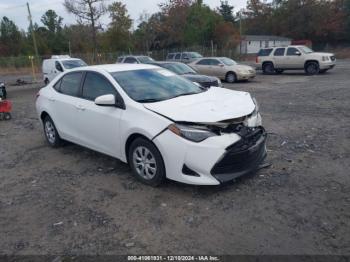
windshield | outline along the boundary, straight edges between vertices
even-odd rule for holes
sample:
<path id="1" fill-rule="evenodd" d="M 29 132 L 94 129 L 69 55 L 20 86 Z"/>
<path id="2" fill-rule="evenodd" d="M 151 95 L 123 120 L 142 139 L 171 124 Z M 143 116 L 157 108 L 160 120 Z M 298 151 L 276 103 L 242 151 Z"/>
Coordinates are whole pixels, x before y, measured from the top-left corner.
<path id="1" fill-rule="evenodd" d="M 314 52 L 313 50 L 306 46 L 302 46 L 298 48 L 301 50 L 302 50 L 302 52 L 306 54 Z"/>
<path id="2" fill-rule="evenodd" d="M 176 64 L 167 63 L 163 64 L 161 66 L 175 73 L 180 75 L 187 74 L 196 74 L 196 73 L 192 68 L 185 64 L 180 63 Z"/>
<path id="3" fill-rule="evenodd" d="M 79 59 L 80 60 L 67 60 L 61 61 L 64 67 L 64 68 L 69 69 L 75 68 L 78 67 L 87 66 L 87 64 L 83 61 Z"/>
<path id="4" fill-rule="evenodd" d="M 222 63 L 223 62 L 225 65 L 230 66 L 235 65 L 238 63 L 233 60 L 228 58 L 222 58 L 220 59 Z"/>
<path id="5" fill-rule="evenodd" d="M 141 56 L 143 57 L 138 57 L 138 60 L 142 63 L 146 64 L 147 63 L 153 63 L 154 61 L 155 60 L 150 57 L 146 56 Z"/>
<path id="6" fill-rule="evenodd" d="M 196 52 L 190 52 L 189 54 L 191 58 L 202 58 L 203 56 Z"/>
<path id="7" fill-rule="evenodd" d="M 170 99 L 180 96 L 195 94 L 206 91 L 190 81 L 183 78 L 165 69 L 143 69 L 139 70 L 126 71 L 110 73 L 127 94 L 134 100 L 141 103 L 154 102 Z"/>

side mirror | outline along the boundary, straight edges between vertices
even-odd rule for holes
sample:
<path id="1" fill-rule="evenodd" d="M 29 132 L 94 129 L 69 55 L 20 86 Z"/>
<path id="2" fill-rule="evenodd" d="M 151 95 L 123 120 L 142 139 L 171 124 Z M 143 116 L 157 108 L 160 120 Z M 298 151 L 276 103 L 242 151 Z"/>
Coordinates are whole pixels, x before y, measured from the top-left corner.
<path id="1" fill-rule="evenodd" d="M 108 95 L 103 95 L 96 98 L 95 100 L 95 104 L 101 106 L 115 106 L 116 102 L 115 96 L 111 94 L 106 94 Z"/>
<path id="2" fill-rule="evenodd" d="M 125 109 L 125 104 L 121 97 L 119 98 L 112 94 L 106 94 L 108 95 L 103 95 L 96 98 L 94 102 L 95 102 L 96 105 L 101 106 L 111 106 L 123 109 Z"/>
<path id="3" fill-rule="evenodd" d="M 301 52 L 297 51 L 294 53 L 298 56 L 302 55 L 301 54 Z"/>
<path id="4" fill-rule="evenodd" d="M 218 64 L 219 67 L 224 67 L 224 64 L 220 64 L 222 63 Z"/>

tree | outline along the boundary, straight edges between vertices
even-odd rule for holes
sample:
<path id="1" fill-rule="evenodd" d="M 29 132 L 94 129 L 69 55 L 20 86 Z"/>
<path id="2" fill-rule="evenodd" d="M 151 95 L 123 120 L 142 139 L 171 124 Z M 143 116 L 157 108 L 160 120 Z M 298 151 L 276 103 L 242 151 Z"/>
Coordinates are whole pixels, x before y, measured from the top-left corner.
<path id="1" fill-rule="evenodd" d="M 4 16 L 1 21 L 0 26 L 0 38 L 1 52 L 5 55 L 17 55 L 20 53 L 21 49 L 21 45 L 22 39 L 21 34 L 14 22 L 5 16 Z"/>
<path id="2" fill-rule="evenodd" d="M 52 53 L 57 54 L 62 52 L 60 51 L 66 50 L 67 42 L 62 32 L 62 24 L 63 18 L 57 15 L 55 11 L 51 10 L 47 10 L 41 18 L 41 21 L 45 27 L 43 27 L 41 34 L 45 34 L 46 35 L 48 48 L 50 53 Z"/>
<path id="3" fill-rule="evenodd" d="M 221 1 L 220 7 L 218 9 L 219 12 L 222 16 L 225 21 L 233 23 L 235 22 L 235 18 L 233 14 L 233 12 L 234 6 L 229 5 L 227 0 L 225 1 Z"/>
<path id="4" fill-rule="evenodd" d="M 104 3 L 104 0 L 65 0 L 64 5 L 67 11 L 75 15 L 80 23 L 86 22 L 90 24 L 92 33 L 93 49 L 94 59 L 96 58 L 97 46 L 97 24 L 102 15 L 106 13 L 107 9 Z"/>
<path id="5" fill-rule="evenodd" d="M 53 10 L 47 10 L 43 16 L 41 17 L 41 21 L 43 24 L 50 32 L 55 33 L 59 32 L 62 28 L 62 24 L 63 18 L 57 15 L 55 11 Z"/>
<path id="6" fill-rule="evenodd" d="M 111 20 L 106 34 L 108 39 L 108 46 L 115 50 L 126 50 L 131 46 L 130 39 L 130 33 L 129 31 L 132 25 L 132 21 L 129 16 L 125 5 L 120 2 L 115 2 L 108 6 L 109 16 Z"/>

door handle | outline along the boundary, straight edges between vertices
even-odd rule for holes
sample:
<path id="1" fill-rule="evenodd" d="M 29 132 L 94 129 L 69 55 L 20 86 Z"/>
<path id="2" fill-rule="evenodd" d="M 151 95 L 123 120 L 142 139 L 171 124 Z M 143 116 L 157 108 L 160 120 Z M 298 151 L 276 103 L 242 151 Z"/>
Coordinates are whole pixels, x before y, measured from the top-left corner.
<path id="1" fill-rule="evenodd" d="M 76 108 L 79 110 L 84 111 L 85 109 L 85 107 L 81 105 L 76 105 Z"/>
<path id="2" fill-rule="evenodd" d="M 54 98 L 50 97 L 47 99 L 52 102 L 56 101 L 55 100 Z"/>

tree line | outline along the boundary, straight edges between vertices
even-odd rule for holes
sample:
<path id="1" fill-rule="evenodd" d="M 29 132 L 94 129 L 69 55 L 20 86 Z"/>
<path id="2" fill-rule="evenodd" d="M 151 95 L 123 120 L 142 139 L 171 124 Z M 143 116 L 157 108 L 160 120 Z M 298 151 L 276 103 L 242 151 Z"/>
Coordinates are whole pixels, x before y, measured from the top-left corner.
<path id="1" fill-rule="evenodd" d="M 100 52 L 145 52 L 154 50 L 167 49 L 178 50 L 196 46 L 210 47 L 214 45 L 220 49 L 235 48 L 240 40 L 240 34 L 273 35 L 285 36 L 294 39 L 307 39 L 318 45 L 327 44 L 336 45 L 350 43 L 350 0 L 248 0 L 246 8 L 237 11 L 228 1 L 222 0 L 219 7 L 212 9 L 200 0 L 166 0 L 159 4 L 159 11 L 153 14 L 142 13 L 137 21 L 132 20 L 125 5 L 117 1 L 106 6 L 104 0 L 65 0 L 63 4 L 68 12 L 76 16 L 76 23 L 69 25 L 64 24 L 63 18 L 53 10 L 47 10 L 41 17 L 40 24 L 36 23 L 25 31 L 19 29 L 15 22 L 6 17 L 1 17 L 0 28 L 0 56 L 34 55 L 32 36 L 34 32 L 37 41 L 38 51 L 41 56 L 54 54 L 79 53 L 92 53 L 96 55 Z M 109 23 L 101 26 L 101 16 L 109 16 Z"/>

